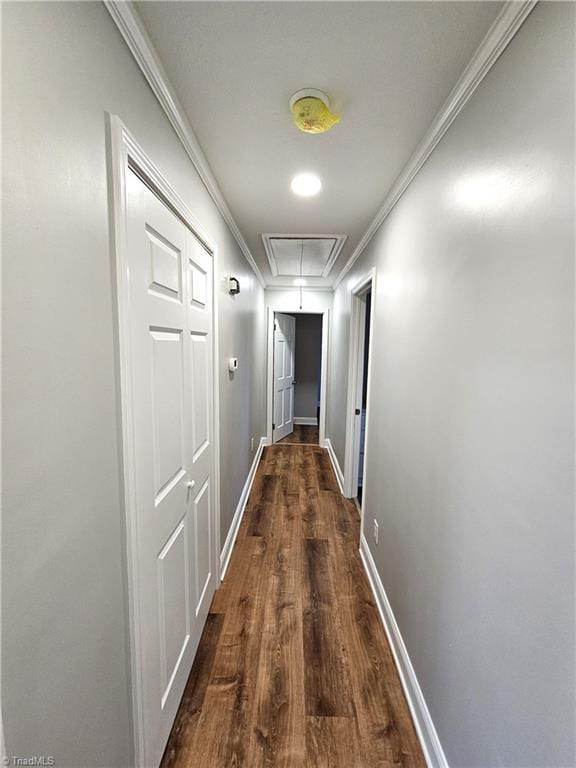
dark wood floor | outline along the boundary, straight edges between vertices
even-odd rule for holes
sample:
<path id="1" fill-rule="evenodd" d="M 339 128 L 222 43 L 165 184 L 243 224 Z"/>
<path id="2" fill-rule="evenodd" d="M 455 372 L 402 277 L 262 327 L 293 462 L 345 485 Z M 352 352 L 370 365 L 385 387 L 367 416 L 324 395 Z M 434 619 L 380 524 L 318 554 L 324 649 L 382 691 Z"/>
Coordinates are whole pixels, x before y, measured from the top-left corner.
<path id="1" fill-rule="evenodd" d="M 298 444 L 319 445 L 319 428 L 316 426 L 297 424 L 299 425 L 294 425 L 294 430 L 291 434 L 280 440 L 277 444 Z"/>
<path id="2" fill-rule="evenodd" d="M 358 554 L 359 520 L 355 505 L 341 497 L 326 451 L 317 446 L 277 445 L 265 448 L 224 583 L 215 595 L 200 646 L 161 767 L 166 768 L 262 768 L 368 768 L 396 766 L 424 767 L 424 762 L 387 640 Z"/>

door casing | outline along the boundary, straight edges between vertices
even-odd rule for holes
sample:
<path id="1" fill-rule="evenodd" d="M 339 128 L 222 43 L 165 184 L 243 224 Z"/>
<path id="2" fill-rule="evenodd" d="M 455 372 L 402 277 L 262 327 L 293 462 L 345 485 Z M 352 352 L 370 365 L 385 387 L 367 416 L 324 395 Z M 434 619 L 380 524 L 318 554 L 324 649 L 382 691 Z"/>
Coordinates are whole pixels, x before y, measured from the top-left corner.
<path id="1" fill-rule="evenodd" d="M 325 443 L 326 401 L 329 339 L 330 317 L 330 308 L 320 311 L 293 309 L 289 308 L 278 310 L 268 306 L 267 311 L 267 381 L 266 385 L 267 399 L 267 428 L 266 443 L 271 446 L 273 439 L 273 399 L 274 377 L 273 363 L 274 347 L 274 321 L 276 312 L 283 314 L 313 314 L 322 316 L 321 378 L 319 430 L 319 444 L 324 447 Z"/>
<path id="2" fill-rule="evenodd" d="M 362 394 L 365 334 L 365 302 L 362 298 L 370 290 L 372 296 L 369 340 L 367 382 L 367 392 L 364 461 L 364 487 L 367 483 L 368 448 L 370 419 L 372 350 L 374 338 L 374 320 L 376 301 L 376 271 L 373 267 L 353 285 L 350 292 L 351 302 L 348 374 L 348 386 L 344 480 L 344 495 L 349 498 L 357 497 L 358 479 L 358 461 L 360 438 L 360 417 L 355 414 L 355 410 L 361 402 Z M 365 494 L 361 506 L 361 523 L 363 524 Z"/>
<path id="3" fill-rule="evenodd" d="M 107 114 L 107 149 L 110 202 L 111 249 L 116 292 L 115 325 L 116 363 L 119 371 L 117 397 L 120 416 L 119 434 L 122 464 L 121 475 L 125 524 L 125 553 L 126 597 L 129 640 L 134 756 L 136 765 L 144 765 L 143 680 L 141 658 L 138 552 L 133 413 L 131 346 L 129 324 L 130 308 L 128 282 L 126 179 L 128 169 L 133 169 L 161 200 L 192 230 L 210 253 L 213 259 L 212 312 L 213 410 L 211 421 L 213 444 L 212 464 L 214 480 L 213 529 L 215 533 L 212 553 L 216 571 L 216 583 L 220 582 L 220 498 L 219 419 L 218 293 L 216 289 L 218 270 L 218 249 L 189 208 L 133 138 L 118 116 Z"/>

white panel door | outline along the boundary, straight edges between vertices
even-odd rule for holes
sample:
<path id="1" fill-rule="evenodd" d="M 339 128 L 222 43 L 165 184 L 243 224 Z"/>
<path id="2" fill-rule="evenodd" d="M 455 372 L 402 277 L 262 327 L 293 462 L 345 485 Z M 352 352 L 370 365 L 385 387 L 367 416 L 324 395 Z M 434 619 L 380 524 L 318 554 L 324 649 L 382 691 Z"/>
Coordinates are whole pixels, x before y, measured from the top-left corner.
<path id="1" fill-rule="evenodd" d="M 187 231 L 187 247 L 185 263 L 187 322 L 187 343 L 188 347 L 190 386 L 188 396 L 190 408 L 190 475 L 194 486 L 192 496 L 194 591 L 192 597 L 193 615 L 197 626 L 203 627 L 216 585 L 216 565 L 215 560 L 218 550 L 213 522 L 213 439 L 211 434 L 213 406 L 212 319 L 212 257 L 190 231 Z"/>
<path id="2" fill-rule="evenodd" d="M 212 474 L 212 326 L 211 322 L 212 260 L 186 226 L 131 170 L 127 174 L 127 242 L 130 296 L 129 318 L 131 347 L 136 514 L 137 590 L 137 629 L 139 636 L 145 766 L 158 766 L 186 683 L 215 585 Z"/>
<path id="3" fill-rule="evenodd" d="M 276 312 L 274 330 L 274 386 L 273 409 L 273 443 L 294 432 L 294 364 L 295 342 L 295 317 Z"/>

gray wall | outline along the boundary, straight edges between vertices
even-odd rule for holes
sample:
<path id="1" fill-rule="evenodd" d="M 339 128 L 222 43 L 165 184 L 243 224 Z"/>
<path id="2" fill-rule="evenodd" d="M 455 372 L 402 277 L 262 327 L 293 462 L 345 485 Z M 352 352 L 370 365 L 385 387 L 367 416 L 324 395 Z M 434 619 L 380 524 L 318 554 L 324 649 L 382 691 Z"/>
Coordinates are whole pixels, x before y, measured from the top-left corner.
<path id="1" fill-rule="evenodd" d="M 250 438 L 264 435 L 264 294 L 212 203 L 103 5 L 99 3 L 3 3 L 3 420 L 3 707 L 8 755 L 54 755 L 57 765 L 122 767 L 132 763 L 123 579 L 123 523 L 120 493 L 118 428 L 105 144 L 105 111 L 118 114 L 218 243 L 221 273 L 239 276 L 243 293 L 232 299 L 220 288 L 220 350 L 223 374 L 227 355 L 238 355 L 242 364 L 234 380 L 221 376 L 222 538 L 225 536 L 251 462 Z"/>
<path id="2" fill-rule="evenodd" d="M 319 385 L 321 361 L 322 339 L 322 315 L 306 314 L 296 314 L 295 349 L 295 372 L 296 382 L 294 397 L 294 417 L 300 417 L 317 418 L 317 402 L 319 398 Z"/>
<path id="3" fill-rule="evenodd" d="M 450 764 L 461 767 L 574 766 L 574 330 L 574 5 L 569 3 L 539 4 L 426 164 L 335 295 L 328 432 L 343 466 L 346 388 L 342 381 L 348 355 L 349 285 L 371 266 L 377 266 L 371 406 L 367 452 L 364 531 Z M 381 537 L 376 547 L 370 533 L 374 517 L 379 521 Z"/>

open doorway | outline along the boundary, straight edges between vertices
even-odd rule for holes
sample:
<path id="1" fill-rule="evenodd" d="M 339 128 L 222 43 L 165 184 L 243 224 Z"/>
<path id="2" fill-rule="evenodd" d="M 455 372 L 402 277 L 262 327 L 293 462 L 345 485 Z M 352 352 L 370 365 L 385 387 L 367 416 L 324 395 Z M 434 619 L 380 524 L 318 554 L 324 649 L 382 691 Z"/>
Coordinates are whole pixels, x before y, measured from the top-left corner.
<path id="1" fill-rule="evenodd" d="M 366 485 L 366 454 L 369 402 L 369 386 L 370 354 L 373 332 L 372 327 L 374 283 L 375 276 L 373 269 L 355 285 L 351 292 L 351 316 L 348 408 L 346 442 L 345 487 L 345 496 L 356 499 L 362 511 Z"/>
<path id="2" fill-rule="evenodd" d="M 368 387 L 368 366 L 369 360 L 370 338 L 371 304 L 371 288 L 364 295 L 365 299 L 364 318 L 364 337 L 362 361 L 362 385 L 361 389 L 362 393 L 361 397 L 360 430 L 359 443 L 357 447 L 358 455 L 357 492 L 356 496 L 360 505 L 362 502 L 363 486 L 366 424 L 367 389 Z"/>
<path id="3" fill-rule="evenodd" d="M 269 345 L 268 384 L 269 422 L 268 435 L 270 443 L 322 445 L 324 440 L 325 375 L 327 354 L 327 329 L 328 311 L 321 313 L 295 312 L 276 312 L 269 309 Z"/>
<path id="4" fill-rule="evenodd" d="M 273 443 L 319 444 L 319 425 L 321 378 L 322 334 L 322 315 L 301 313 L 295 314 L 275 313 L 274 346 Z"/>

